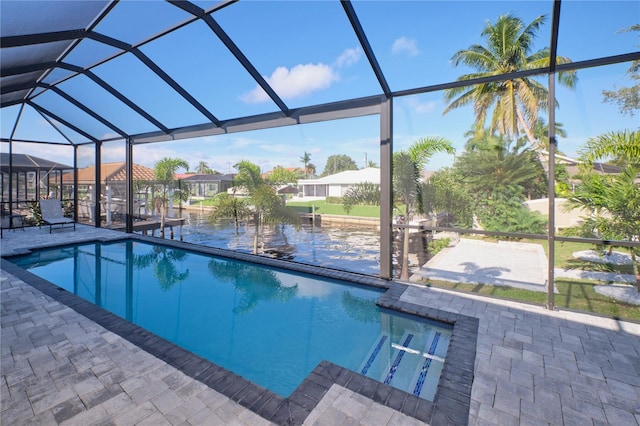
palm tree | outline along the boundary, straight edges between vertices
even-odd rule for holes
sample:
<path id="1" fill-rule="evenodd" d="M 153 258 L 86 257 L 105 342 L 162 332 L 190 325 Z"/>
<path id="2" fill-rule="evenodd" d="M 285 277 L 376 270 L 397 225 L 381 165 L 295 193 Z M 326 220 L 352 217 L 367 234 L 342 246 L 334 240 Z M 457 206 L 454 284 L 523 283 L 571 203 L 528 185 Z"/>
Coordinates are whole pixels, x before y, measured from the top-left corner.
<path id="1" fill-rule="evenodd" d="M 286 208 L 283 204 L 274 187 L 264 180 L 257 165 L 245 160 L 238 162 L 234 167 L 239 171 L 234 180 L 235 185 L 243 188 L 248 194 L 253 210 L 255 228 L 254 243 L 254 254 L 258 253 L 258 240 L 261 225 L 268 223 L 277 224 L 289 223 L 297 225 L 299 221 L 299 216 L 292 210 Z"/>
<path id="2" fill-rule="evenodd" d="M 155 197 L 153 204 L 155 208 L 161 212 L 161 236 L 164 235 L 165 209 L 167 205 L 171 206 L 174 194 L 176 194 L 185 201 L 188 196 L 188 191 L 176 191 L 174 187 L 175 175 L 176 171 L 181 168 L 188 170 L 188 163 L 184 160 L 176 158 L 165 158 L 156 162 L 154 169 L 155 180 L 162 185 L 161 195 Z"/>
<path id="3" fill-rule="evenodd" d="M 300 157 L 300 161 L 304 164 L 305 175 L 308 176 L 309 174 L 309 170 L 308 166 L 310 162 L 311 158 L 311 155 L 307 152 L 305 151 L 303 155 L 303 156 Z"/>
<path id="4" fill-rule="evenodd" d="M 546 186 L 544 173 L 539 163 L 535 162 L 535 153 L 530 149 L 525 147 L 523 142 L 513 143 L 498 137 L 491 137 L 487 142 L 472 150 L 467 150 L 464 154 L 459 156 L 453 168 L 459 171 L 465 184 L 478 199 L 487 199 L 493 194 L 505 190 L 509 187 L 519 187 L 517 194 L 522 202 L 527 195 L 536 197 L 543 194 Z"/>
<path id="5" fill-rule="evenodd" d="M 452 155 L 455 151 L 451 142 L 444 138 L 438 137 L 432 137 L 430 138 L 422 138 L 412 144 L 407 151 L 398 151 L 394 153 L 393 160 L 393 186 L 396 197 L 399 198 L 406 207 L 406 217 L 405 222 L 409 222 L 413 213 L 416 202 L 419 196 L 420 180 L 420 173 L 434 154 L 441 152 L 446 152 Z M 408 258 L 409 244 L 409 228 L 404 226 L 404 234 L 400 278 L 404 280 L 409 280 Z"/>
<path id="6" fill-rule="evenodd" d="M 212 223 L 221 218 L 232 218 L 234 222 L 234 229 L 236 234 L 238 234 L 239 224 L 240 220 L 247 217 L 251 217 L 252 213 L 246 201 L 231 194 L 224 192 L 216 195 L 214 199 L 215 210 L 211 215 L 209 219 Z"/>
<path id="7" fill-rule="evenodd" d="M 487 118 L 490 112 L 490 133 L 496 132 L 516 139 L 522 130 L 525 133 L 532 147 L 537 150 L 541 148 L 532 131 L 540 112 L 548 108 L 548 91 L 544 85 L 532 78 L 526 77 L 519 77 L 502 81 L 481 83 L 473 86 L 463 86 L 445 90 L 445 99 L 449 103 L 443 114 L 457 108 L 473 104 L 477 129 L 483 129 Z M 458 51 L 452 58 L 454 65 L 462 64 L 474 68 L 477 72 L 460 76 L 456 81 L 464 81 L 547 67 L 550 63 L 549 48 L 544 48 L 532 53 L 533 42 L 540 27 L 544 24 L 545 16 L 539 16 L 527 25 L 519 18 L 510 14 L 499 16 L 495 23 L 488 22 L 481 35 L 486 38 L 487 46 L 473 45 L 467 49 Z M 558 72 L 559 82 L 569 87 L 574 87 L 577 78 L 575 71 Z M 557 64 L 570 63 L 571 59 L 557 55 Z"/>
<path id="8" fill-rule="evenodd" d="M 606 240 L 618 240 L 637 241 L 640 235 L 640 188 L 636 182 L 637 177 L 640 173 L 640 131 L 623 131 L 607 133 L 588 140 L 580 154 L 580 158 L 583 162 L 581 181 L 577 186 L 573 197 L 569 199 L 571 205 L 590 213 L 580 225 L 569 230 L 572 233 L 587 237 L 594 237 Z M 614 175 L 603 175 L 592 172 L 593 162 L 604 158 L 616 158 L 621 166 L 621 173 Z M 637 256 L 639 252 L 638 248 L 628 247 L 638 290 L 640 293 L 640 274 Z"/>
<path id="9" fill-rule="evenodd" d="M 206 162 L 204 161 L 200 161 L 197 166 L 195 171 L 199 174 L 213 174 L 214 170 L 210 168 Z"/>

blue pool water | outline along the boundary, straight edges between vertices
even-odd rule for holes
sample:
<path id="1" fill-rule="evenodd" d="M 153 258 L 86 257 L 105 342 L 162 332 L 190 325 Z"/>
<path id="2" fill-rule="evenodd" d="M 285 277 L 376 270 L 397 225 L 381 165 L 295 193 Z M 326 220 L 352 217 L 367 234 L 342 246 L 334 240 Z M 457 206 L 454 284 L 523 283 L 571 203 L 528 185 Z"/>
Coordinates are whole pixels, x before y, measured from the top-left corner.
<path id="1" fill-rule="evenodd" d="M 91 302 L 284 397 L 288 396 L 323 359 L 429 400 L 433 399 L 451 335 L 451 327 L 392 313 L 378 308 L 375 303 L 381 291 L 322 278 L 199 253 L 136 241 L 122 241 L 114 243 L 94 243 L 40 250 L 13 260 L 19 266 Z"/>

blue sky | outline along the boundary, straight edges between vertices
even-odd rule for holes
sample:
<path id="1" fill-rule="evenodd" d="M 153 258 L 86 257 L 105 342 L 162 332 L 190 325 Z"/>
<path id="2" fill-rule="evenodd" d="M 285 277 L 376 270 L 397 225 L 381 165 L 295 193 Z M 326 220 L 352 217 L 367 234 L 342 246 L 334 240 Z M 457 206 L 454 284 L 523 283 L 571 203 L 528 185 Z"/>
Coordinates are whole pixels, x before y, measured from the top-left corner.
<path id="1" fill-rule="evenodd" d="M 379 94 L 381 90 L 338 1 L 242 1 L 213 14 L 217 21 L 290 108 Z M 471 70 L 451 65 L 450 58 L 458 50 L 483 41 L 480 35 L 486 22 L 510 12 L 528 22 L 540 15 L 547 15 L 547 22 L 539 32 L 534 49 L 548 47 L 552 1 L 356 1 L 352 2 L 392 91 L 448 82 Z M 223 173 L 239 160 L 251 160 L 267 171 L 278 164 L 287 167 L 301 166 L 302 153 L 309 152 L 320 174 L 329 155 L 348 154 L 362 167 L 366 158 L 379 163 L 379 118 L 374 116 L 181 141 L 135 146 L 134 161 L 150 167 L 162 157 L 182 157 L 194 168 L 201 160 Z M 220 119 L 275 111 L 277 107 L 262 91 L 202 21 L 141 47 L 142 51 Z M 563 1 L 558 53 L 575 61 L 638 51 L 638 33 L 618 33 L 622 29 L 640 22 L 639 1 Z M 569 137 L 560 140 L 560 151 L 573 156 L 586 139 L 606 131 L 638 127 L 638 117 L 621 116 L 614 105 L 602 103 L 601 91 L 632 84 L 625 74 L 629 64 L 578 71 L 578 86 L 573 90 L 558 88 L 558 118 Z M 207 119 L 173 92 L 164 89 L 164 84 L 133 56 L 125 55 L 93 71 L 170 127 L 204 123 Z M 451 140 L 460 152 L 474 117 L 470 107 L 441 115 L 446 105 L 440 92 L 395 99 L 394 147 L 402 150 L 421 137 L 442 136 Z M 122 1 L 96 31 L 133 44 L 189 17 L 186 13 L 163 1 Z M 93 83 L 88 78 L 74 78 L 60 87 L 107 117 L 116 125 L 132 133 L 152 132 L 153 126 L 106 94 L 97 94 Z M 67 61 L 85 67 L 114 52 L 113 48 L 86 39 Z M 41 117 L 25 111 L 25 124 L 19 128 L 16 137 L 33 138 L 46 134 L 53 140 L 61 140 Z M 104 161 L 123 161 L 123 143 L 106 144 L 101 155 Z M 70 149 L 47 145 L 46 156 L 70 164 Z M 16 107 L 2 113 L 2 137 L 8 137 Z M 428 168 L 435 169 L 452 163 L 452 156 L 434 156 Z M 14 151 L 43 156 L 43 148 L 17 144 Z M 53 93 L 40 96 L 40 103 L 51 108 L 61 103 Z M 96 121 L 90 130 L 99 137 L 114 133 Z M 87 119 L 73 106 L 64 109 L 78 121 Z M 93 160 L 89 149 L 81 151 L 80 166 Z M 198 0 L 197 5 L 208 8 L 215 2 Z M 57 73 L 48 80 L 53 82 L 62 75 Z"/>

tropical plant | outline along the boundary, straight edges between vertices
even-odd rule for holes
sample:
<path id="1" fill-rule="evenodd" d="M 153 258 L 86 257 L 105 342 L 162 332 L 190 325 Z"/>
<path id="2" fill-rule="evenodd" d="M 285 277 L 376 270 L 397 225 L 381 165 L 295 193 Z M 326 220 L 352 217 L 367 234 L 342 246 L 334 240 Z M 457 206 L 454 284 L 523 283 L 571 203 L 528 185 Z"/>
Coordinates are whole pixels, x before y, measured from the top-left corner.
<path id="1" fill-rule="evenodd" d="M 338 173 L 343 171 L 354 170 L 358 169 L 357 165 L 353 159 L 347 155 L 343 154 L 336 155 L 332 155 L 328 157 L 325 166 L 324 170 L 321 175 L 322 177 Z"/>
<path id="2" fill-rule="evenodd" d="M 480 202 L 476 210 L 480 222 L 484 230 L 517 233 L 544 234 L 548 220 L 542 214 L 531 211 L 521 203 L 520 196 L 521 189 L 516 185 L 501 188 L 497 191 L 491 194 L 489 198 Z"/>
<path id="3" fill-rule="evenodd" d="M 580 176 L 581 180 L 576 187 L 574 194 L 569 200 L 571 207 L 581 208 L 590 214 L 583 219 L 582 224 L 567 230 L 569 233 L 606 240 L 616 240 L 637 241 L 640 237 L 640 186 L 635 182 L 640 173 L 640 131 L 623 131 L 607 133 L 588 140 L 580 153 L 580 159 L 583 163 Z M 594 172 L 592 166 L 595 161 L 605 158 L 617 158 L 620 165 L 620 173 L 612 175 L 604 175 Z M 638 247 L 629 247 L 637 288 L 640 293 L 640 275 L 637 257 L 640 253 Z"/>
<path id="4" fill-rule="evenodd" d="M 348 215 L 354 205 L 380 205 L 380 185 L 369 182 L 362 182 L 364 183 L 359 183 L 352 186 L 347 189 L 342 199 L 342 203 L 345 211 Z"/>
<path id="5" fill-rule="evenodd" d="M 213 200 L 213 204 L 215 208 L 209 218 L 210 222 L 215 222 L 223 218 L 230 218 L 233 220 L 234 224 L 235 233 L 238 233 L 240 219 L 241 220 L 252 216 L 252 211 L 249 207 L 246 200 L 235 196 L 235 195 L 224 192 L 216 195 Z"/>
<path id="6" fill-rule="evenodd" d="M 441 214 L 445 215 L 444 222 L 445 226 L 456 226 L 465 228 L 469 228 L 473 226 L 473 211 L 474 201 L 468 187 L 464 182 L 457 169 L 453 168 L 445 168 L 434 173 L 427 182 L 422 183 L 421 194 L 419 201 L 419 211 L 425 214 L 431 214 L 436 215 Z"/>
<path id="7" fill-rule="evenodd" d="M 402 202 L 406 207 L 406 222 L 409 223 L 415 210 L 416 202 L 420 197 L 420 173 L 434 154 L 441 152 L 446 152 L 452 155 L 455 151 L 451 142 L 444 138 L 438 137 L 433 137 L 429 138 L 422 138 L 412 144 L 407 151 L 396 151 L 393 155 L 393 177 L 392 175 L 394 198 Z M 400 278 L 404 280 L 409 280 L 408 256 L 409 246 L 409 228 L 404 226 L 404 231 Z"/>
<path id="8" fill-rule="evenodd" d="M 164 229 L 166 210 L 167 206 L 172 207 L 174 197 L 177 196 L 179 200 L 187 201 L 189 194 L 188 188 L 176 188 L 175 174 L 178 169 L 183 168 L 188 171 L 188 163 L 184 160 L 176 158 L 170 158 L 166 157 L 156 162 L 154 169 L 154 175 L 157 183 L 161 184 L 161 189 L 160 193 L 155 195 L 153 202 L 155 209 L 161 213 L 161 226 L 160 231 L 162 237 L 164 234 Z"/>
<path id="9" fill-rule="evenodd" d="M 287 209 L 280 197 L 276 192 L 274 186 L 264 179 L 261 174 L 258 166 L 246 160 L 238 162 L 234 167 L 239 171 L 234 180 L 234 186 L 243 188 L 246 192 L 248 196 L 248 203 L 251 207 L 254 220 L 255 231 L 254 240 L 254 253 L 258 254 L 258 243 L 261 226 L 265 224 L 282 224 L 286 223 L 291 224 L 298 225 L 300 219 L 298 214 L 292 209 Z"/>
<path id="10" fill-rule="evenodd" d="M 522 130 L 525 134 L 532 147 L 537 150 L 541 148 L 532 131 L 541 111 L 548 109 L 548 91 L 545 86 L 533 78 L 525 77 L 518 77 L 500 81 L 491 81 L 468 86 L 461 86 L 445 90 L 445 100 L 449 103 L 443 112 L 446 114 L 454 109 L 472 104 L 474 108 L 476 129 L 484 129 L 487 118 L 490 114 L 490 134 L 495 132 L 516 139 Z M 456 81 L 468 81 L 481 78 L 493 77 L 525 70 L 541 69 L 550 65 L 550 50 L 546 48 L 533 52 L 533 43 L 537 33 L 546 20 L 545 16 L 539 16 L 527 25 L 519 18 L 511 14 L 499 16 L 495 23 L 488 22 L 481 34 L 486 40 L 486 46 L 476 44 L 455 53 L 452 59 L 455 66 L 462 64 L 478 71 L 460 76 Z M 575 71 L 560 71 L 558 74 L 559 82 L 569 87 L 574 87 L 577 78 Z M 571 62 L 567 57 L 557 56 L 556 60 L 559 65 Z"/>
<path id="11" fill-rule="evenodd" d="M 536 159 L 536 154 L 521 142 L 509 142 L 502 138 L 498 139 L 494 137 L 494 144 L 479 146 L 474 150 L 466 152 L 458 157 L 454 167 L 462 178 L 465 184 L 477 200 L 487 199 L 493 194 L 504 192 L 513 193 L 521 202 L 526 198 L 538 198 L 546 193 L 546 176 L 540 164 Z M 519 191 L 510 191 L 514 187 L 518 187 Z"/>

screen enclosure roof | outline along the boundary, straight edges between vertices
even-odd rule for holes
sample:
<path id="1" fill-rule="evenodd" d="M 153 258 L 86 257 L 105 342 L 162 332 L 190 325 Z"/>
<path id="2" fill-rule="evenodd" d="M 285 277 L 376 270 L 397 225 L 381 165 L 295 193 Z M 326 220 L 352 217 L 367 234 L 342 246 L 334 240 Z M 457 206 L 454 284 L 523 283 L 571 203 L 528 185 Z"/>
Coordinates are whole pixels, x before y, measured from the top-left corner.
<path id="1" fill-rule="evenodd" d="M 459 46 L 441 46 L 464 30 L 477 37 L 484 20 L 471 8 L 451 6 L 465 2 L 429 1 L 402 2 L 384 1 L 281 1 L 195 0 L 147 1 L 77 0 L 41 1 L 3 0 L 0 4 L 2 141 L 61 143 L 75 145 L 128 139 L 133 143 L 153 142 L 375 114 L 380 112 L 383 100 L 396 96 L 438 90 L 455 85 L 460 70 L 451 71 L 451 55 Z M 560 12 L 559 1 L 543 0 L 530 2 L 482 2 L 482 11 L 492 17 L 507 12 L 525 16 L 545 15 L 552 30 L 541 36 L 540 46 L 558 46 L 558 54 L 569 53 L 580 62 L 582 58 L 562 41 L 575 39 L 577 35 L 557 29 L 564 20 L 572 24 L 573 9 L 608 7 L 609 2 L 563 2 L 563 20 L 553 17 Z M 585 59 L 618 56 L 613 63 L 638 58 L 637 46 L 609 46 L 607 52 L 587 51 Z M 423 34 L 420 53 L 414 39 L 395 35 L 391 25 Z M 47 132 L 32 123 L 42 123 Z"/>

